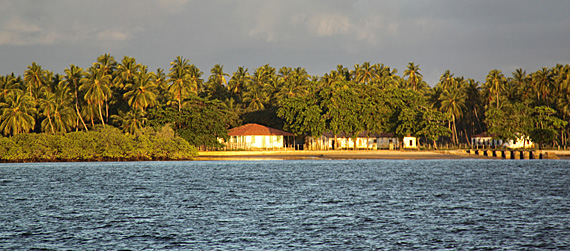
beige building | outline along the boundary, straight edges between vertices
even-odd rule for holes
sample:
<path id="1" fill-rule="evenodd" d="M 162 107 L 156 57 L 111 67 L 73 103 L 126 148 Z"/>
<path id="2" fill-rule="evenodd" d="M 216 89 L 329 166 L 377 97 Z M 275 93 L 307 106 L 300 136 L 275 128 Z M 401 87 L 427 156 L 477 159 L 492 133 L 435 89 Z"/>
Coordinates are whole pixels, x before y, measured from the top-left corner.
<path id="1" fill-rule="evenodd" d="M 410 135 L 403 137 L 403 148 L 406 149 L 417 149 L 418 147 L 417 142 L 417 138 Z"/>
<path id="2" fill-rule="evenodd" d="M 496 135 L 485 132 L 471 136 L 471 140 L 472 146 L 475 148 L 490 148 L 488 147 L 496 148 L 500 148 L 504 147 L 513 149 L 520 148 L 533 148 L 534 144 L 527 135 L 527 137 L 520 136 L 516 141 L 510 140 L 505 142 L 505 141 L 499 139 L 495 139 Z"/>
<path id="3" fill-rule="evenodd" d="M 284 137 L 294 137 L 294 134 L 257 124 L 252 123 L 231 129 L 228 132 L 229 138 L 228 142 L 221 142 L 225 143 L 227 148 L 234 149 L 276 149 L 285 147 L 287 141 Z"/>
<path id="4" fill-rule="evenodd" d="M 336 136 L 329 132 L 323 134 L 323 135 L 316 139 L 312 137 L 308 136 L 305 139 L 305 144 L 307 149 L 320 150 L 332 150 L 337 148 L 342 149 L 350 149 L 354 148 L 354 141 L 350 134 L 341 133 Z M 356 149 L 368 149 L 372 150 L 381 149 L 395 149 L 398 145 L 398 140 L 392 133 L 373 133 L 361 132 L 356 138 Z"/>

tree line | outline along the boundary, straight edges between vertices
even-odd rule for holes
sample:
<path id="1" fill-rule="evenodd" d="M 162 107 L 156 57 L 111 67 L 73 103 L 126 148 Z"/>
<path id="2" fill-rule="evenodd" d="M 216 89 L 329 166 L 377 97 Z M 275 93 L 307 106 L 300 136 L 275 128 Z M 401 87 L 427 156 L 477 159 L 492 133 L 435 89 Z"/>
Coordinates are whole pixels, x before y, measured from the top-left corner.
<path id="1" fill-rule="evenodd" d="M 397 70 L 383 64 L 366 62 L 348 68 L 341 65 L 322 76 L 310 76 L 303 67 L 282 67 L 277 69 L 269 65 L 264 65 L 252 70 L 240 66 L 231 75 L 225 72 L 222 65 L 218 64 L 211 68 L 209 77 L 205 79 L 202 71 L 183 57 L 176 57 L 167 71 L 161 68 L 151 71 L 132 57 L 125 56 L 119 63 L 112 55 L 103 54 L 87 69 L 72 64 L 60 75 L 44 69 L 35 62 L 28 66 L 23 75 L 8 74 L 0 77 L 0 132 L 7 137 L 29 133 L 60 135 L 77 131 L 88 132 L 102 126 L 115 127 L 130 135 L 151 128 L 171 127 L 177 135 L 198 148 L 219 147 L 218 137 L 227 138 L 227 128 L 253 122 L 290 131 L 298 135 L 320 136 L 324 132 L 351 134 L 389 132 L 401 137 L 407 135 L 418 136 L 426 143 L 469 144 L 471 135 L 487 131 L 504 140 L 513 139 L 526 134 L 542 145 L 567 145 L 569 128 L 567 122 L 570 115 L 570 65 L 557 65 L 529 73 L 519 68 L 508 77 L 498 70 L 491 70 L 483 83 L 445 71 L 433 88 L 424 81 L 419 65 L 410 62 L 400 77 Z"/>

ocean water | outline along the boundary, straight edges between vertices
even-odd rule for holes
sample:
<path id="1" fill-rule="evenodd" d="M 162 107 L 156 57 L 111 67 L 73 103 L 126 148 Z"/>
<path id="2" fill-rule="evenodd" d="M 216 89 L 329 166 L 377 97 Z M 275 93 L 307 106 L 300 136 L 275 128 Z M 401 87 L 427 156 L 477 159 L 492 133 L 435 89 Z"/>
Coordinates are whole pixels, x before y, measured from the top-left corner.
<path id="1" fill-rule="evenodd" d="M 0 250 L 284 250 L 331 250 L 484 249 L 515 249 L 519 250 L 570 249 L 570 161 L 558 160 L 281 160 L 275 161 L 225 161 L 60 163 L 0 164 Z"/>

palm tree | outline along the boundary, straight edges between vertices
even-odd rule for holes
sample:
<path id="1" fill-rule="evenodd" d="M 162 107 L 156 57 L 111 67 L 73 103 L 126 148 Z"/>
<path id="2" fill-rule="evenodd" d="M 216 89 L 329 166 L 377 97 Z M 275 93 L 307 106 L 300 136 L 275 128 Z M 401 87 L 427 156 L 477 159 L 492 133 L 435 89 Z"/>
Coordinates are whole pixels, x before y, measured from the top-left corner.
<path id="1" fill-rule="evenodd" d="M 554 81 L 554 77 L 551 70 L 549 68 L 543 67 L 542 69 L 532 74 L 532 84 L 537 95 L 537 99 L 540 104 L 544 104 L 550 93 L 553 88 Z"/>
<path id="2" fill-rule="evenodd" d="M 114 85 L 119 89 L 123 89 L 128 84 L 133 83 L 135 75 L 139 72 L 142 66 L 141 64 L 137 64 L 135 58 L 125 56 L 120 64 L 117 65 L 115 73 Z"/>
<path id="3" fill-rule="evenodd" d="M 336 66 L 338 67 L 337 68 L 335 72 L 336 74 L 336 80 L 338 80 L 338 82 L 345 81 L 350 81 L 351 76 L 350 73 L 349 69 L 340 64 Z"/>
<path id="4" fill-rule="evenodd" d="M 373 82 L 377 82 L 380 78 L 378 73 L 374 66 L 371 66 L 370 62 L 364 62 L 361 66 L 357 64 L 353 67 L 355 68 L 352 72 L 351 70 L 351 75 L 355 82 L 362 84 L 369 84 Z"/>
<path id="5" fill-rule="evenodd" d="M 248 69 L 243 67 L 238 67 L 237 71 L 233 73 L 228 85 L 228 89 L 232 95 L 236 96 L 239 103 L 240 102 L 241 102 L 242 97 L 242 93 L 245 87 L 250 84 L 252 79 L 248 72 Z"/>
<path id="6" fill-rule="evenodd" d="M 163 69 L 161 68 L 157 68 L 156 72 L 154 74 L 155 83 L 157 94 L 157 103 L 160 104 L 165 104 L 169 100 L 168 95 L 169 95 L 168 90 L 169 87 L 168 82 L 166 79 L 166 74 L 165 74 Z"/>
<path id="7" fill-rule="evenodd" d="M 117 63 L 114 57 L 109 54 L 105 54 L 100 56 L 99 56 L 96 63 L 94 63 L 94 66 L 99 69 L 102 74 L 109 75 L 113 75 L 115 70 L 116 70 L 117 64 Z"/>
<path id="8" fill-rule="evenodd" d="M 279 81 L 282 83 L 286 83 L 286 82 L 290 81 L 293 73 L 293 69 L 290 67 L 288 67 L 284 66 L 279 69 L 278 72 Z"/>
<path id="9" fill-rule="evenodd" d="M 279 74 L 281 83 L 279 92 L 277 95 L 278 100 L 283 100 L 284 98 L 288 98 L 300 95 L 302 96 L 309 92 L 308 91 L 307 85 L 309 81 L 309 76 L 304 68 L 298 67 L 294 69 L 286 67 L 281 69 Z"/>
<path id="10" fill-rule="evenodd" d="M 441 104 L 441 111 L 445 113 L 450 114 L 452 118 L 453 128 L 449 127 L 452 129 L 452 135 L 454 143 L 458 144 L 457 130 L 456 123 L 456 119 L 460 118 L 463 114 L 463 110 L 465 109 L 465 105 L 466 95 L 464 91 L 459 86 L 455 86 L 449 89 L 444 89 L 441 98 L 440 96 Z"/>
<path id="11" fill-rule="evenodd" d="M 507 80 L 506 79 L 500 70 L 495 70 L 490 71 L 486 78 L 486 81 L 484 87 L 487 91 L 489 96 L 489 105 L 491 100 L 495 99 L 497 110 L 500 106 L 499 101 L 499 97 L 502 92 L 503 92 L 505 84 Z"/>
<path id="12" fill-rule="evenodd" d="M 229 78 L 229 74 L 223 72 L 223 66 L 219 64 L 216 64 L 211 70 L 211 75 L 209 76 L 208 83 L 209 95 L 219 99 L 223 99 L 226 93 L 227 89 L 227 82 L 225 77 L 228 76 Z"/>
<path id="13" fill-rule="evenodd" d="M 169 92 L 171 93 L 178 103 L 178 109 L 181 113 L 182 101 L 192 92 L 196 93 L 197 89 L 196 82 L 192 82 L 192 77 L 190 74 L 191 67 L 188 60 L 178 56 L 171 64 L 170 72 L 168 75 L 170 79 L 171 84 L 169 88 Z"/>
<path id="14" fill-rule="evenodd" d="M 34 114 L 36 113 L 35 104 L 31 97 L 20 90 L 14 90 L 7 95 L 4 103 L 0 104 L 2 111 L 0 118 L 0 129 L 5 136 L 28 132 L 34 128 L 35 124 Z"/>
<path id="15" fill-rule="evenodd" d="M 52 116 L 56 108 L 55 94 L 51 92 L 46 92 L 43 96 L 39 101 L 39 106 L 41 110 L 43 115 L 47 117 L 46 118 L 41 124 L 43 132 L 50 131 L 55 135 L 55 131 L 52 120 Z"/>
<path id="16" fill-rule="evenodd" d="M 415 91 L 418 90 L 418 85 L 421 83 L 423 75 L 419 72 L 420 70 L 419 65 L 415 65 L 414 62 L 410 62 L 409 64 L 408 62 L 407 68 L 404 72 L 404 76 L 408 78 L 407 82 L 411 89 Z"/>
<path id="17" fill-rule="evenodd" d="M 267 94 L 263 91 L 261 87 L 255 85 L 250 88 L 248 88 L 248 91 L 244 93 L 243 102 L 247 104 L 247 108 L 252 111 L 260 110 L 265 108 L 265 107 L 264 103 L 267 98 Z"/>
<path id="18" fill-rule="evenodd" d="M 275 98 L 275 96 L 279 90 L 280 83 L 279 83 L 275 68 L 272 67 L 267 64 L 256 69 L 253 74 L 251 83 L 246 89 L 246 93 L 244 93 L 244 102 L 252 103 L 253 100 L 259 105 L 254 105 L 257 107 L 265 107 L 265 105 L 261 105 L 261 103 L 267 104 L 272 102 Z"/>
<path id="19" fill-rule="evenodd" d="M 88 130 L 84 120 L 83 119 L 80 112 L 79 101 L 79 88 L 81 80 L 84 76 L 83 69 L 72 64 L 71 63 L 70 67 L 64 70 L 65 75 L 63 79 L 60 83 L 64 83 L 69 86 L 70 84 L 73 91 L 75 102 L 75 110 L 77 115 L 77 119 L 80 120 L 86 131 Z"/>
<path id="20" fill-rule="evenodd" d="M 48 81 L 47 78 L 48 71 L 43 70 L 41 66 L 33 62 L 31 66 L 28 66 L 28 69 L 24 73 L 24 81 L 28 87 L 29 95 L 33 100 L 37 100 L 40 90 L 40 89 L 46 85 Z"/>
<path id="21" fill-rule="evenodd" d="M 291 78 L 291 82 L 294 86 L 295 93 L 300 95 L 304 95 L 308 93 L 308 91 L 306 87 L 309 83 L 310 76 L 305 69 L 301 67 L 296 67 L 293 71 Z"/>
<path id="22" fill-rule="evenodd" d="M 266 99 L 265 102 L 272 105 L 277 103 L 279 98 L 279 92 L 282 88 L 282 84 L 279 80 L 278 76 L 274 74 L 273 73 L 270 77 L 269 76 L 263 86 L 262 90 L 267 93 Z"/>
<path id="23" fill-rule="evenodd" d="M 454 79 L 454 74 L 450 73 L 450 70 L 446 70 L 444 73 L 444 74 L 441 75 L 439 83 L 438 83 L 441 89 L 442 88 L 444 90 L 450 89 L 456 86 L 457 84 L 455 77 Z"/>
<path id="24" fill-rule="evenodd" d="M 72 97 L 69 86 L 62 82 L 61 82 L 54 88 L 54 92 L 46 92 L 40 100 L 39 102 L 42 113 L 46 118 L 41 123 L 42 131 L 46 132 L 49 131 L 54 134 L 57 132 L 68 132 L 72 126 L 75 119 L 75 112 L 71 107 Z"/>
<path id="25" fill-rule="evenodd" d="M 204 89 L 204 80 L 200 77 L 204 74 L 203 73 L 200 69 L 193 64 L 191 64 L 189 70 L 190 79 L 191 85 L 194 89 L 192 90 L 196 93 L 201 93 Z"/>
<path id="26" fill-rule="evenodd" d="M 383 88 L 387 88 L 396 86 L 399 80 L 397 75 L 397 69 L 392 69 L 380 63 L 379 63 L 375 65 L 375 67 L 378 72 L 380 80 L 378 84 L 379 87 Z M 417 84 L 423 84 L 426 86 L 425 82 L 421 81 Z"/>
<path id="27" fill-rule="evenodd" d="M 56 132 L 66 132 L 70 131 L 72 126 L 77 127 L 77 121 L 76 117 L 78 116 L 75 112 L 71 105 L 74 99 L 73 94 L 68 84 L 60 82 L 54 89 L 55 98 L 56 104 L 55 109 L 53 115 L 53 124 Z"/>
<path id="28" fill-rule="evenodd" d="M 13 73 L 5 76 L 0 76 L 0 102 L 2 102 L 6 97 L 9 93 L 15 90 L 19 90 L 19 86 L 20 82 L 18 77 L 17 79 Z"/>
<path id="29" fill-rule="evenodd" d="M 531 96 L 531 92 L 532 88 L 530 88 L 530 76 L 526 72 L 526 71 L 521 68 L 517 68 L 512 74 L 511 85 L 509 96 L 512 96 L 511 100 L 513 101 L 524 100 L 532 97 Z M 515 91 L 517 93 L 511 93 Z M 534 93 L 532 93 L 532 96 L 534 96 Z"/>
<path id="30" fill-rule="evenodd" d="M 92 67 L 97 68 L 99 73 L 103 75 L 108 75 L 110 76 L 110 80 L 106 84 L 110 86 L 113 82 L 113 77 L 117 68 L 117 63 L 114 57 L 109 54 L 106 54 L 102 55 L 97 58 L 97 62 L 92 65 Z M 104 99 L 105 107 L 105 117 L 108 121 L 109 115 L 109 99 L 112 94 L 112 92 L 105 96 L 105 101 Z"/>
<path id="31" fill-rule="evenodd" d="M 155 84 L 154 74 L 145 72 L 147 70 L 143 68 L 144 70 L 136 74 L 134 78 L 134 83 L 130 83 L 125 86 L 125 89 L 128 90 L 123 96 L 128 100 L 128 104 L 135 110 L 142 110 L 144 111 L 147 107 L 151 107 L 157 105 L 156 82 Z"/>
<path id="32" fill-rule="evenodd" d="M 469 113 L 470 120 L 471 132 L 473 134 L 475 130 L 475 123 L 481 132 L 482 128 L 480 121 L 479 114 L 483 109 L 481 106 L 481 88 L 478 82 L 472 79 L 467 79 L 465 88 L 466 98 L 466 106 Z"/>
<path id="33" fill-rule="evenodd" d="M 555 77 L 555 82 L 558 87 L 559 87 L 559 91 L 562 93 L 570 93 L 570 65 L 566 64 L 567 65 L 562 65 L 558 64 L 554 69 L 553 73 Z"/>
<path id="34" fill-rule="evenodd" d="M 562 114 L 562 118 L 564 121 L 568 121 L 568 119 L 570 116 L 570 93 L 565 93 L 559 95 L 557 102 L 558 111 Z M 568 145 L 567 144 L 567 139 L 564 137 L 568 137 L 566 133 L 563 133 L 562 136 L 563 140 L 562 141 L 564 146 Z M 567 130 L 564 131 L 567 132 Z"/>
<path id="35" fill-rule="evenodd" d="M 223 72 L 223 65 L 217 64 L 211 69 L 211 74 L 209 78 L 212 82 L 217 84 L 218 85 L 225 86 L 227 85 L 226 76 L 229 77 L 229 74 Z"/>
<path id="36" fill-rule="evenodd" d="M 111 90 L 109 86 L 111 82 L 111 75 L 105 74 L 104 71 L 99 68 L 91 67 L 85 78 L 81 79 L 81 85 L 78 91 L 86 91 L 84 98 L 89 104 L 97 106 L 100 120 L 103 125 L 106 125 L 103 117 L 102 106 L 105 101 L 106 103 L 107 97 L 111 94 Z M 93 124 L 93 117 L 92 122 Z"/>
<path id="37" fill-rule="evenodd" d="M 323 77 L 319 79 L 319 81 L 322 85 L 326 86 L 330 86 L 336 83 L 339 83 L 345 81 L 349 81 L 350 79 L 350 71 L 342 65 L 337 65 L 337 69 L 331 71 L 329 75 L 325 73 Z"/>
<path id="38" fill-rule="evenodd" d="M 126 113 L 119 111 L 118 115 L 111 116 L 112 120 L 116 121 L 116 123 L 120 124 L 120 128 L 125 132 L 134 135 L 139 129 L 143 128 L 147 120 L 145 117 L 145 111 L 138 109 L 134 109 Z"/>
<path id="39" fill-rule="evenodd" d="M 81 116 L 88 120 L 90 120 L 92 128 L 95 127 L 95 120 L 98 116 L 98 113 L 97 104 L 94 103 L 90 100 L 86 100 L 86 105 L 82 107 Z"/>

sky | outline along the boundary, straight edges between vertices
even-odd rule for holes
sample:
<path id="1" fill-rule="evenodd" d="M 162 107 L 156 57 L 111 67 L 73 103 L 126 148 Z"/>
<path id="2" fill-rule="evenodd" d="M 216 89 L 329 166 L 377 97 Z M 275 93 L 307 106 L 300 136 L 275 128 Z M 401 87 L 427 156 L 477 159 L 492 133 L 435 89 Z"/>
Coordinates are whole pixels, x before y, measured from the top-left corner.
<path id="1" fill-rule="evenodd" d="M 500 69 L 508 78 L 516 68 L 523 68 L 529 73 L 541 68 L 570 63 L 570 0 L 431 0 L 427 1 L 407 0 L 389 1 L 379 0 L 137 0 L 0 0 L 0 75 L 14 73 L 20 76 L 34 61 L 45 69 L 61 74 L 71 63 L 87 69 L 101 54 L 110 53 L 119 63 L 125 55 L 133 58 L 153 71 L 160 67 L 168 71 L 171 62 L 178 56 L 185 58 L 202 70 L 206 79 L 214 64 L 222 64 L 225 72 L 231 75 L 240 65 L 248 68 L 250 73 L 266 63 L 278 69 L 284 66 L 305 68 L 309 74 L 321 76 L 335 69 L 340 64 L 350 69 L 363 62 L 380 63 L 397 69 L 401 77 L 409 61 L 418 64 L 428 85 L 434 86 L 445 71 L 483 82 L 490 70 Z"/>

